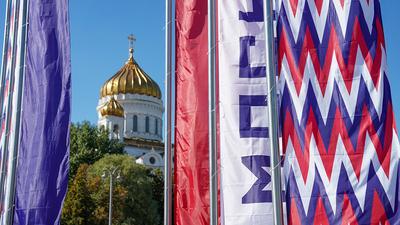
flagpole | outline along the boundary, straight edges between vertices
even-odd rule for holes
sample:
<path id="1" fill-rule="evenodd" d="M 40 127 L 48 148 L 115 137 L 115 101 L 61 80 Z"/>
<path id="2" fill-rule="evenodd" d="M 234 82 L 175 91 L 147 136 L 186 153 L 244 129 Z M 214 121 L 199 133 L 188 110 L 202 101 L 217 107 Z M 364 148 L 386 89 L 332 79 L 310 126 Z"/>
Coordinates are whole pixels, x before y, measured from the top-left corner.
<path id="1" fill-rule="evenodd" d="M 20 25 L 21 31 L 20 35 L 18 39 L 18 45 L 20 46 L 20 50 L 17 55 L 19 56 L 16 67 L 19 69 L 15 76 L 16 80 L 15 84 L 17 87 L 16 93 L 16 97 L 13 96 L 13 102 L 16 106 L 16 108 L 13 112 L 11 125 L 12 124 L 10 136 L 10 155 L 9 159 L 11 159 L 9 166 L 10 176 L 9 174 L 10 180 L 8 186 L 6 190 L 6 195 L 8 198 L 4 205 L 5 211 L 5 224 L 9 225 L 13 224 L 14 207 L 15 185 L 17 163 L 19 142 L 20 126 L 20 118 L 22 107 L 23 79 L 25 71 L 25 60 L 26 46 L 28 19 L 27 13 L 29 12 L 27 8 L 29 0 L 21 0 L 20 9 L 22 13 L 21 18 Z"/>
<path id="2" fill-rule="evenodd" d="M 166 9 L 165 14 L 165 90 L 166 96 L 165 109 L 166 111 L 164 120 L 166 125 L 164 128 L 165 141 L 164 152 L 165 169 L 164 174 L 165 177 L 164 182 L 164 225 L 172 225 L 172 159 L 172 135 L 171 137 L 172 127 L 171 123 L 172 117 L 171 109 L 172 105 L 172 40 L 172 0 L 165 0 L 165 5 Z"/>
<path id="3" fill-rule="evenodd" d="M 9 100 L 5 98 L 6 92 L 5 88 L 6 78 L 6 72 L 8 61 L 9 60 L 7 54 L 9 49 L 10 33 L 10 25 L 11 21 L 10 20 L 11 8 L 12 0 L 7 0 L 6 5 L 5 27 L 4 28 L 3 52 L 1 72 L 1 81 L 0 92 L 2 95 L 0 100 L 0 104 L 1 118 L 0 123 L 5 126 L 7 123 L 7 114 L 3 113 L 3 109 L 5 102 Z M 0 174 L 0 192 L 4 192 L 5 169 L 7 160 L 5 160 L 7 154 L 5 148 L 6 130 L 3 130 L 1 136 L 0 142 L 1 148 L 0 146 L 1 151 L 0 166 L 1 173 Z M 3 202 L 4 193 L 0 193 L 0 206 Z M 3 214 L 3 211 L 1 211 L 1 218 Z M 3 141 L 4 138 L 4 143 Z"/>
<path id="4" fill-rule="evenodd" d="M 216 50 L 216 39 L 215 41 L 216 33 L 216 29 L 215 0 L 208 0 L 208 63 L 209 99 L 209 152 L 210 194 L 210 225 L 217 225 L 218 220 L 217 197 L 218 192 L 217 191 L 218 178 L 217 173 L 217 160 L 216 129 Z"/>
<path id="5" fill-rule="evenodd" d="M 3 50 L 2 60 L 1 71 L 1 78 L 0 89 L 0 93 L 3 93 L 4 88 L 5 74 L 7 59 L 7 55 L 9 36 L 10 16 L 9 9 L 10 11 L 10 8 L 11 0 L 7 0 L 6 3 L 6 11 L 5 22 L 4 31 Z M 3 98 L 0 98 L 0 109 L 2 109 L 3 108 L 4 100 Z"/>
<path id="6" fill-rule="evenodd" d="M 19 1 L 13 0 L 9 0 L 9 4 L 7 9 L 9 14 L 14 15 L 9 19 L 13 18 L 13 21 L 10 21 L 10 27 L 13 27 L 12 33 L 10 29 L 9 34 L 8 41 L 12 40 L 11 41 L 12 45 L 10 57 L 6 62 L 10 61 L 10 73 L 8 79 L 7 90 L 6 88 L 7 93 L 4 93 L 3 99 L 6 95 L 8 97 L 2 102 L 5 113 L 1 116 L 5 116 L 4 121 L 4 126 L 3 130 L 4 134 L 4 139 L 1 144 L 2 156 L 1 172 L 0 185 L 0 203 L 2 207 L 1 216 L 1 224 L 3 224 L 6 219 L 7 208 L 6 207 L 9 187 L 7 182 L 9 177 L 8 173 L 10 164 L 10 153 L 9 146 L 10 138 L 11 122 L 12 114 L 11 116 L 13 92 L 12 88 L 15 81 L 14 80 L 15 73 L 14 69 L 16 62 L 16 46 L 15 42 L 18 41 L 16 37 L 19 20 Z M 7 63 L 5 66 L 7 71 L 8 67 Z M 5 72 L 4 76 L 8 75 L 6 70 Z"/>
<path id="7" fill-rule="evenodd" d="M 272 194 L 274 221 L 274 225 L 283 225 L 282 195 L 281 178 L 281 161 L 279 146 L 278 128 L 279 124 L 277 110 L 277 102 L 276 97 L 277 93 L 276 84 L 276 72 L 275 55 L 274 36 L 273 13 L 273 4 L 272 0 L 264 0 L 264 16 L 266 44 L 266 62 L 267 72 L 268 104 L 270 140 L 269 145 L 271 152 L 271 164 Z"/>
<path id="8" fill-rule="evenodd" d="M 1 96 L 0 101 L 0 111 L 2 111 L 5 103 L 8 100 L 4 98 L 6 93 L 4 92 L 5 84 L 6 71 L 8 60 L 7 54 L 8 50 L 9 39 L 10 31 L 10 18 L 11 4 L 11 0 L 7 0 L 6 5 L 6 10 L 5 23 L 4 32 L 3 49 L 3 53 L 1 70 L 1 74 L 0 93 L 4 96 Z M 1 171 L 0 176 L 0 189 L 4 190 L 3 187 L 3 180 L 5 173 L 4 174 L 6 159 L 5 161 L 6 152 L 2 145 L 0 148 L 1 150 L 0 167 Z M 6 123 L 6 118 L 4 118 L 5 114 L 1 115 L 0 123 Z M 0 205 L 1 203 L 1 199 L 2 197 L 0 195 Z M 6 134 L 2 134 L 3 137 Z"/>

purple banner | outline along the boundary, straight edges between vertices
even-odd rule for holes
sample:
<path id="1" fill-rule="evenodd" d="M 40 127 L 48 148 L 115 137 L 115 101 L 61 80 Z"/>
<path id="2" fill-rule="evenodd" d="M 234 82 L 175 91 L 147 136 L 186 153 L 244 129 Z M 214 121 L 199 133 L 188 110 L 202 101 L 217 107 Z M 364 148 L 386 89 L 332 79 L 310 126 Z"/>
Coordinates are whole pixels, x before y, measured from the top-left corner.
<path id="1" fill-rule="evenodd" d="M 21 121 L 21 131 L 16 180 L 14 224 L 60 224 L 62 205 L 67 191 L 69 164 L 69 133 L 71 96 L 70 37 L 68 8 L 68 0 L 31 0 L 28 9 L 28 18 L 29 24 L 27 38 L 25 80 L 23 94 Z"/>

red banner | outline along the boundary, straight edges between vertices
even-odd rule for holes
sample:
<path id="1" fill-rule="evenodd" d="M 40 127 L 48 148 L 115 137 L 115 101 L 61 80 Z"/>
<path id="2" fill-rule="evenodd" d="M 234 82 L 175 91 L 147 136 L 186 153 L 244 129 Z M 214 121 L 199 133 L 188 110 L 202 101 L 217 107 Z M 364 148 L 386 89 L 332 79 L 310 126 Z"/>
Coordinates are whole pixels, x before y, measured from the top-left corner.
<path id="1" fill-rule="evenodd" d="M 175 185 L 175 225 L 205 225 L 209 224 L 209 166 L 208 153 L 209 149 L 208 134 L 208 82 L 207 31 L 207 1 L 201 0 L 178 0 L 176 3 L 176 98 L 175 161 L 174 173 Z"/>

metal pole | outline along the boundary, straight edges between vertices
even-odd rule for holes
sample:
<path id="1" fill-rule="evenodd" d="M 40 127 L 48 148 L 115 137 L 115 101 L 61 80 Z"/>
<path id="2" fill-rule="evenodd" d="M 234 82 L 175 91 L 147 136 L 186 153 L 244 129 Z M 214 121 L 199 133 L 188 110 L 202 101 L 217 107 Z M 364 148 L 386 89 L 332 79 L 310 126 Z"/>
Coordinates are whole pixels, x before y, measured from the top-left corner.
<path id="1" fill-rule="evenodd" d="M 271 160 L 272 192 L 274 223 L 276 225 L 283 225 L 282 200 L 281 173 L 280 152 L 279 148 L 278 125 L 277 102 L 276 97 L 277 93 L 276 84 L 276 77 L 274 36 L 273 13 L 273 4 L 272 0 L 264 0 L 264 15 L 266 46 L 266 60 L 267 74 L 268 100 L 268 104 L 270 139 Z"/>
<path id="2" fill-rule="evenodd" d="M 215 61 L 216 53 L 215 49 L 216 47 L 216 42 L 215 38 L 216 32 L 215 22 L 216 24 L 215 9 L 215 0 L 208 0 L 208 60 L 209 102 L 209 152 L 210 194 L 210 225 L 217 225 L 218 220 L 217 197 L 217 186 L 218 182 L 217 169 L 217 157 L 216 134 L 216 86 L 216 59 Z"/>
<path id="3" fill-rule="evenodd" d="M 13 125 L 10 131 L 10 153 L 9 160 L 11 161 L 9 167 L 10 174 L 9 177 L 9 184 L 6 190 L 6 200 L 4 208 L 5 208 L 5 224 L 13 224 L 15 190 L 16 170 L 18 161 L 19 135 L 21 127 L 20 126 L 20 117 L 22 109 L 21 105 L 23 96 L 22 97 L 24 83 L 23 80 L 25 72 L 25 59 L 27 34 L 28 20 L 28 0 L 21 0 L 21 4 L 19 6 L 22 13 L 21 16 L 21 21 L 19 21 L 21 28 L 21 32 L 18 38 L 18 44 L 20 47 L 19 51 L 17 55 L 19 56 L 16 66 L 19 70 L 15 75 L 15 84 L 13 84 L 17 86 L 16 92 L 16 96 L 12 95 L 12 104 L 16 106 L 16 108 L 13 112 L 11 124 Z"/>
<path id="4" fill-rule="evenodd" d="M 166 125 L 164 128 L 165 141 L 164 152 L 165 169 L 164 174 L 164 225 L 172 225 L 172 159 L 172 139 L 171 135 L 172 129 L 171 123 L 172 117 L 171 109 L 172 105 L 172 0 L 166 0 L 165 3 L 166 10 L 165 13 L 165 54 L 165 89 L 166 97 L 165 108 L 166 112 L 164 116 L 165 121 Z"/>
<path id="5" fill-rule="evenodd" d="M 113 172 L 112 174 L 110 170 L 109 174 L 110 178 L 110 190 L 109 199 L 110 197 L 109 202 L 109 225 L 112 225 L 112 203 L 113 187 Z"/>
<path id="6" fill-rule="evenodd" d="M 1 71 L 1 78 L 0 89 L 0 93 L 3 93 L 4 88 L 5 84 L 5 76 L 7 60 L 8 44 L 9 40 L 10 26 L 10 10 L 11 0 L 7 0 L 6 3 L 6 11 L 4 31 L 3 48 L 2 60 Z M 4 102 L 3 98 L 0 98 L 0 111 L 3 107 Z"/>
<path id="7" fill-rule="evenodd" d="M 5 83 L 6 71 L 8 61 L 7 52 L 9 51 L 10 31 L 10 20 L 11 8 L 12 0 L 7 0 L 6 7 L 6 12 L 5 25 L 3 45 L 3 58 L 1 72 L 1 82 L 0 93 L 2 94 L 0 102 L 0 110 L 3 110 L 3 108 L 6 103 L 5 102 L 9 100 L 8 99 L 4 99 L 4 95 L 8 94 L 4 90 Z M 7 163 L 6 157 L 7 155 L 5 150 L 5 146 L 3 146 L 3 144 L 5 145 L 5 140 L 4 142 L 0 144 L 3 150 L 1 154 L 1 160 L 0 167 L 1 171 L 0 178 L 0 189 L 4 191 L 4 182 L 6 171 L 6 161 Z M 0 121 L 3 122 L 4 120 L 4 125 L 8 123 L 7 117 L 5 115 L 1 115 L 1 119 Z M 0 194 L 0 204 L 2 204 L 3 200 L 4 193 Z M 7 134 L 3 134 L 4 136 Z"/>
<path id="8" fill-rule="evenodd" d="M 6 12 L 4 33 L 3 48 L 3 58 L 1 72 L 1 95 L 2 93 L 0 106 L 1 114 L 1 118 L 0 122 L 3 123 L 6 128 L 8 128 L 8 115 L 4 113 L 9 109 L 5 108 L 8 101 L 5 97 L 9 92 L 11 90 L 5 90 L 6 80 L 6 71 L 9 60 L 12 62 L 12 57 L 9 59 L 7 55 L 10 46 L 10 36 L 15 34 L 10 34 L 11 16 L 9 15 L 13 14 L 11 11 L 12 0 L 7 0 L 6 7 Z M 5 189 L 6 163 L 8 162 L 7 158 L 7 152 L 5 147 L 6 145 L 7 133 L 9 133 L 5 129 L 3 135 L 2 133 L 1 141 L 0 145 L 3 150 L 1 154 L 0 169 L 1 170 L 0 177 L 0 204 L 4 205 Z M 2 211 L 0 215 L 0 222 L 4 221 L 4 215 Z M 13 52 L 13 47 L 11 49 Z M 13 32 L 15 33 L 15 29 Z"/>
<path id="9" fill-rule="evenodd" d="M 9 70 L 8 84 L 7 93 L 3 93 L 4 95 L 3 97 L 4 102 L 2 102 L 3 106 L 3 119 L 5 128 L 4 131 L 4 136 L 1 145 L 1 149 L 3 149 L 1 170 L 0 187 L 1 188 L 0 195 L 0 203 L 4 206 L 1 215 L 1 223 L 6 225 L 7 211 L 7 196 L 9 188 L 7 184 L 8 178 L 9 178 L 8 174 L 10 161 L 9 156 L 9 141 L 11 122 L 11 106 L 12 102 L 13 90 L 11 87 L 13 87 L 15 72 L 14 70 L 16 58 L 17 53 L 16 52 L 17 31 L 19 20 L 19 10 L 16 0 L 10 0 L 8 8 L 9 12 L 13 17 L 14 21 L 12 22 L 9 32 L 9 40 L 10 44 L 12 43 L 10 51 L 11 55 L 7 62 L 7 64 L 9 60 L 11 68 Z M 8 65 L 5 64 L 6 67 L 4 76 L 7 74 L 7 69 Z M 14 30 L 11 30 L 12 26 Z M 8 98 L 4 98 L 6 96 Z"/>

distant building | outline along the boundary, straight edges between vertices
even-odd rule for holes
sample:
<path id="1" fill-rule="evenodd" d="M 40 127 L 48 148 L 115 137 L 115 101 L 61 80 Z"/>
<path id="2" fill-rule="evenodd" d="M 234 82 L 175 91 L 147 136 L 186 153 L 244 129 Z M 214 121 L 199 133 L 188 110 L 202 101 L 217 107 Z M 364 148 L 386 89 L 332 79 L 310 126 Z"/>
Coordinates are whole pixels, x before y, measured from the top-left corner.
<path id="1" fill-rule="evenodd" d="M 150 167 L 163 169 L 164 165 L 163 157 L 164 153 L 164 144 L 162 141 L 162 126 L 163 104 L 161 97 L 161 91 L 157 83 L 138 65 L 133 56 L 133 42 L 129 50 L 129 58 L 123 67 L 113 76 L 105 82 L 100 91 L 100 97 L 97 108 L 98 116 L 98 126 L 106 128 L 110 131 L 110 138 L 118 139 L 126 145 L 125 150 L 127 153 L 136 157 L 136 162 Z M 133 40 L 131 35 L 129 40 Z"/>

